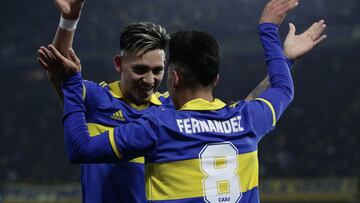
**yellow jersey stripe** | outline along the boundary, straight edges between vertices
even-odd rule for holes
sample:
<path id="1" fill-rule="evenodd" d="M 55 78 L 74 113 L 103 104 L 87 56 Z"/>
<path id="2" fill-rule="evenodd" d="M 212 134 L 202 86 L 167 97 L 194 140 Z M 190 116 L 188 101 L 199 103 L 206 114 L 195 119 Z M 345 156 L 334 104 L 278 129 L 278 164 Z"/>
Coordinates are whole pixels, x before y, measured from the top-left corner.
<path id="1" fill-rule="evenodd" d="M 129 161 L 130 162 L 138 163 L 143 164 L 145 163 L 145 161 L 144 157 L 137 157 L 139 158 L 135 158 Z"/>
<path id="2" fill-rule="evenodd" d="M 108 84 L 104 81 L 103 81 L 98 84 L 102 87 L 104 87 Z"/>
<path id="3" fill-rule="evenodd" d="M 113 127 L 107 126 L 102 125 L 94 123 L 88 123 L 87 126 L 88 126 L 88 130 L 90 134 L 91 137 L 98 135 L 102 133 L 110 130 L 114 128 Z"/>
<path id="4" fill-rule="evenodd" d="M 268 101 L 262 98 L 256 98 L 255 100 L 263 101 L 264 103 L 268 105 L 272 113 L 273 117 L 273 126 L 277 125 L 276 124 L 276 116 L 275 111 L 272 104 Z"/>
<path id="5" fill-rule="evenodd" d="M 157 92 L 155 92 L 155 97 L 158 98 L 162 96 L 162 97 L 167 98 L 169 97 L 169 92 L 167 91 L 163 93 Z"/>
<path id="6" fill-rule="evenodd" d="M 90 135 L 91 136 L 95 136 L 107 131 L 109 131 L 109 135 L 110 143 L 114 151 L 117 156 L 118 157 L 119 157 L 118 154 L 116 154 L 114 147 L 115 147 L 117 151 L 119 151 L 118 150 L 115 143 L 113 131 L 114 129 L 114 127 L 111 127 L 98 124 L 94 123 L 88 123 L 88 128 Z M 144 164 L 144 157 L 139 157 L 134 159 L 133 159 L 128 162 L 131 162 Z M 112 138 L 110 138 L 110 132 L 112 132 Z M 111 139 L 113 139 L 113 143 L 110 142 L 112 142 Z M 120 152 L 119 155 L 121 156 Z"/>
<path id="7" fill-rule="evenodd" d="M 115 142 L 114 133 L 114 129 L 110 129 L 112 130 L 109 130 L 109 137 L 110 143 L 114 152 L 119 159 L 123 158 L 122 157 L 122 156 L 117 147 Z"/>
<path id="8" fill-rule="evenodd" d="M 234 108 L 239 102 L 239 101 L 236 102 L 230 105 L 230 107 Z"/>
<path id="9" fill-rule="evenodd" d="M 151 164 L 146 164 L 146 192 L 148 200 L 172 200 L 190 198 L 199 197 L 203 197 L 203 178 L 205 178 L 205 174 L 200 169 L 200 159 L 192 159 L 190 160 L 185 160 L 172 162 Z M 239 166 L 236 172 L 239 177 L 240 177 L 241 191 L 245 192 L 258 186 L 258 179 L 259 169 L 258 164 L 257 151 L 241 154 L 237 155 Z"/>
<path id="10" fill-rule="evenodd" d="M 82 97 L 83 101 L 85 101 L 86 95 L 86 88 L 84 84 L 81 85 L 83 86 Z"/>

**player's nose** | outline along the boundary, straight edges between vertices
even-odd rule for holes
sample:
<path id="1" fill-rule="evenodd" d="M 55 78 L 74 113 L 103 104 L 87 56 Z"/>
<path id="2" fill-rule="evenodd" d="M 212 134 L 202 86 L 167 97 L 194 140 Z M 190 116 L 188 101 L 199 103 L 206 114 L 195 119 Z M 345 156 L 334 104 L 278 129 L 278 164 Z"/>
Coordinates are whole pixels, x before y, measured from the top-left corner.
<path id="1" fill-rule="evenodd" d="M 142 81 L 148 85 L 153 85 L 155 81 L 155 75 L 153 73 L 149 72 L 150 73 L 145 74 L 143 78 L 142 77 Z"/>

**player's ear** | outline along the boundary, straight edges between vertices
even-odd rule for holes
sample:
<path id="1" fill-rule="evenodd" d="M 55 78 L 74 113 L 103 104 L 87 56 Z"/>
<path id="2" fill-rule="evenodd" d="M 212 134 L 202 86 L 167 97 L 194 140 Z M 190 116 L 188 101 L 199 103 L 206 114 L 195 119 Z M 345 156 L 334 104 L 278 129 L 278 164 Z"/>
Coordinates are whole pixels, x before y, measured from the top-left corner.
<path id="1" fill-rule="evenodd" d="M 219 74 L 217 74 L 217 75 L 213 81 L 212 82 L 212 87 L 214 87 L 218 84 L 219 80 Z"/>
<path id="2" fill-rule="evenodd" d="M 172 79 L 172 86 L 174 87 L 178 87 L 180 82 L 180 80 L 178 72 L 176 70 L 172 70 L 172 74 L 171 72 L 172 76 L 171 75 Z"/>
<path id="3" fill-rule="evenodd" d="M 122 65 L 121 67 L 122 57 L 118 54 L 116 55 L 115 55 L 113 59 L 114 65 L 115 68 L 117 72 L 122 72 Z"/>

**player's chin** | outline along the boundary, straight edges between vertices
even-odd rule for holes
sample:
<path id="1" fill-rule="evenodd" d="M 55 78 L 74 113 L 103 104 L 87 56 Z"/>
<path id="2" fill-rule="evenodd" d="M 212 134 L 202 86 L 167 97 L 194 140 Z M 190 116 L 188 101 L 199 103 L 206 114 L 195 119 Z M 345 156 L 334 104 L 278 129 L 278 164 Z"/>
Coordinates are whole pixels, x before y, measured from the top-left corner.
<path id="1" fill-rule="evenodd" d="M 139 98 L 139 103 L 142 104 L 146 104 L 150 102 L 151 101 L 151 97 L 143 97 Z"/>
<path id="2" fill-rule="evenodd" d="M 142 91 L 141 93 L 140 91 L 139 98 L 142 102 L 140 103 L 146 103 L 150 102 L 152 96 L 154 92 L 152 91 Z"/>

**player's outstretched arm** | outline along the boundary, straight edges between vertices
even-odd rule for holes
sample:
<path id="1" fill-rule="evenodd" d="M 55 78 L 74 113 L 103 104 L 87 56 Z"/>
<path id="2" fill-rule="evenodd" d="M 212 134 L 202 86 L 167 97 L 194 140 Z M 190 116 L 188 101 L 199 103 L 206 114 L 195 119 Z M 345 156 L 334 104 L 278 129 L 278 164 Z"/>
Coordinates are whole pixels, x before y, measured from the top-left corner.
<path id="1" fill-rule="evenodd" d="M 90 137 L 85 118 L 85 109 L 82 96 L 83 91 L 83 87 L 81 75 L 81 64 L 79 59 L 71 48 L 67 52 L 69 57 L 67 58 L 60 53 L 53 45 L 48 45 L 48 47 L 42 47 L 39 49 L 40 55 L 39 62 L 44 69 L 61 77 L 63 89 L 64 103 L 63 109 L 64 113 L 63 125 L 64 123 L 64 139 L 67 156 L 72 163 L 85 163 L 89 162 L 93 163 L 100 162 L 114 162 L 119 160 L 113 151 L 110 145 L 108 133 L 103 133 L 94 137 Z"/>
<path id="2" fill-rule="evenodd" d="M 131 159 L 143 155 L 143 150 L 155 145 L 153 144 L 157 134 L 148 129 L 156 129 L 151 119 L 141 119 L 122 126 L 110 131 L 91 137 L 88 130 L 85 118 L 85 108 L 83 98 L 83 85 L 81 75 L 81 63 L 74 51 L 70 48 L 68 51 L 69 58 L 64 57 L 52 44 L 47 47 L 42 46 L 39 50 L 40 54 L 39 63 L 47 71 L 60 75 L 63 82 L 62 87 L 64 98 L 64 118 L 63 116 L 65 146 L 68 158 L 73 163 L 102 163 L 117 162 L 121 159 Z M 126 152 L 125 157 L 120 152 L 119 148 Z M 132 143 L 141 143 L 141 145 L 137 144 Z M 144 126 L 148 126 L 146 129 Z"/>
<path id="3" fill-rule="evenodd" d="M 289 68 L 286 62 L 286 58 L 283 51 L 278 33 L 278 29 L 284 18 L 287 12 L 298 5 L 298 1 L 294 1 L 270 0 L 264 9 L 260 19 L 259 32 L 260 39 L 263 47 L 271 87 L 265 91 L 254 101 L 249 103 L 249 109 L 252 119 L 254 130 L 260 136 L 259 138 L 269 131 L 272 127 L 276 125 L 276 122 L 292 100 L 294 95 L 294 90 L 293 83 Z"/>
<path id="4" fill-rule="evenodd" d="M 62 88 L 64 99 L 64 114 L 63 118 L 64 132 L 64 140 L 66 152 L 69 159 L 72 163 L 95 163 L 114 162 L 119 161 L 119 159 L 114 152 L 109 137 L 109 131 L 100 134 L 93 137 L 89 134 L 85 118 L 86 109 L 83 102 L 82 97 L 83 86 L 80 71 L 68 77 L 64 77 Z"/>
<path id="5" fill-rule="evenodd" d="M 320 20 L 320 21 L 313 23 L 306 31 L 301 34 L 297 35 L 295 34 L 296 30 L 295 25 L 291 23 L 289 25 L 289 31 L 284 43 L 284 53 L 288 60 L 289 67 L 291 67 L 292 61 L 296 60 L 307 53 L 324 40 L 327 37 L 323 33 L 326 28 L 325 20 Z M 252 92 L 246 97 L 245 101 L 250 101 L 255 99 L 265 90 L 270 87 L 270 81 L 267 75 Z M 265 17 L 261 19 L 266 19 Z M 278 22 L 280 21 L 275 21 Z"/>
<path id="6" fill-rule="evenodd" d="M 326 25 L 324 20 L 320 20 L 320 21 L 313 23 L 306 31 L 301 34 L 297 35 L 295 34 L 296 28 L 294 24 L 290 23 L 289 26 L 289 31 L 283 45 L 284 49 L 285 56 L 290 60 L 289 66 L 290 68 L 291 62 L 299 58 L 312 50 L 316 46 L 325 40 L 328 37 L 322 33 L 326 30 Z M 265 90 L 270 87 L 270 82 L 268 76 L 266 76 L 250 94 L 246 97 L 245 101 L 250 101 L 255 99 Z"/>
<path id="7" fill-rule="evenodd" d="M 263 10 L 261 17 L 260 16 L 259 24 L 266 23 L 273 23 L 277 25 L 281 24 L 285 17 L 287 12 L 296 7 L 299 5 L 299 0 L 272 0 L 268 2 Z M 267 75 L 259 84 L 245 99 L 245 101 L 250 101 L 255 99 L 265 90 L 270 86 L 269 80 Z"/>
<path id="8" fill-rule="evenodd" d="M 75 33 L 76 25 L 80 17 L 81 11 L 85 0 L 55 0 L 54 2 L 61 14 L 61 20 L 56 32 L 55 36 L 53 40 L 53 45 L 58 49 L 60 53 L 67 57 L 69 57 L 68 53 L 68 49 L 72 47 L 74 37 Z M 48 77 L 50 81 L 54 87 L 60 99 L 62 104 L 63 97 L 61 89 L 61 82 L 62 84 L 61 76 L 56 74 L 52 72 L 48 72 Z"/>
<path id="9" fill-rule="evenodd" d="M 73 163 L 109 163 L 118 162 L 121 160 L 130 160 L 137 157 L 143 156 L 156 149 L 158 132 L 156 120 L 151 112 L 145 113 L 142 117 L 123 124 L 106 132 L 94 136 L 90 136 L 85 118 L 86 109 L 82 99 L 82 90 L 83 86 L 80 72 L 75 74 L 69 77 L 65 77 L 63 82 L 62 89 L 64 96 L 64 114 L 63 118 L 64 132 L 64 142 L 68 158 Z"/>

